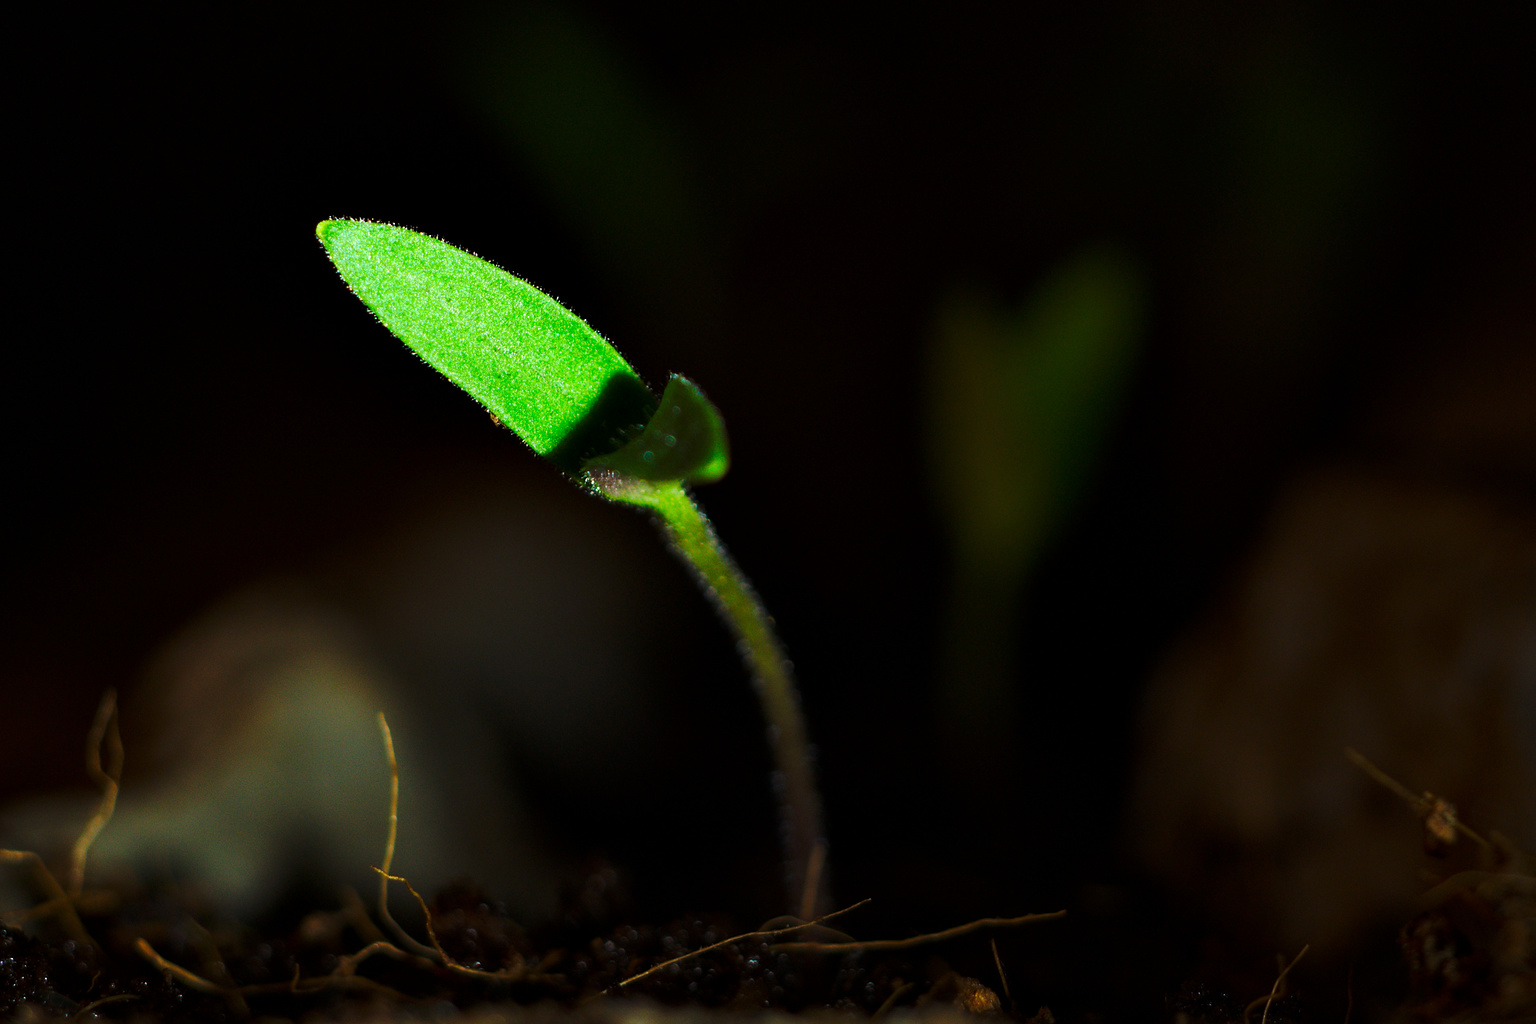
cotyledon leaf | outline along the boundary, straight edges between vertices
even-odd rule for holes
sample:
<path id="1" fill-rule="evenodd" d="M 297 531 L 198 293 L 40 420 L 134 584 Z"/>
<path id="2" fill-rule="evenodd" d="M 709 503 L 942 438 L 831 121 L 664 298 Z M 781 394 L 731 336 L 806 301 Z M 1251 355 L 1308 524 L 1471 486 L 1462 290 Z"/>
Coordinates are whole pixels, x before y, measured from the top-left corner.
<path id="1" fill-rule="evenodd" d="M 552 458 L 569 472 L 587 458 L 613 451 L 638 432 L 657 407 L 654 398 L 619 352 L 581 319 L 539 289 L 484 260 L 436 238 L 389 224 L 357 220 L 324 220 L 316 233 L 347 285 L 393 333 L 430 364 L 471 395 L 541 455 Z"/>
<path id="2" fill-rule="evenodd" d="M 674 374 L 663 393 L 657 411 L 641 432 L 621 448 L 611 453 L 588 460 L 583 467 L 589 472 L 613 471 L 635 479 L 654 481 L 678 480 L 690 483 L 712 483 L 724 476 L 729 464 L 728 445 L 722 416 L 697 386 L 687 378 Z"/>

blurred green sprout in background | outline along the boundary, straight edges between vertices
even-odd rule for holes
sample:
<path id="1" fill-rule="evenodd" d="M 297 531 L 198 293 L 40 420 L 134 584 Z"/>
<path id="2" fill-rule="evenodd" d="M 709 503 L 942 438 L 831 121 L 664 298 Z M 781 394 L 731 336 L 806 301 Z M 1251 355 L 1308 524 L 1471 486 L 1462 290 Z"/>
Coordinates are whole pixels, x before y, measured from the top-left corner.
<path id="1" fill-rule="evenodd" d="M 947 523 L 953 555 L 953 571 L 939 686 L 941 722 L 953 755 L 969 760 L 992 753 L 1011 731 L 1017 673 L 1013 632 L 1019 620 L 1019 601 L 1028 573 L 1080 496 L 1098 461 L 1132 370 L 1145 317 L 1145 287 L 1135 261 L 1118 248 L 1099 246 L 1082 249 L 1053 269 L 1018 308 L 1006 308 L 973 291 L 954 292 L 938 314 L 930 356 L 926 439 L 934 493 Z"/>

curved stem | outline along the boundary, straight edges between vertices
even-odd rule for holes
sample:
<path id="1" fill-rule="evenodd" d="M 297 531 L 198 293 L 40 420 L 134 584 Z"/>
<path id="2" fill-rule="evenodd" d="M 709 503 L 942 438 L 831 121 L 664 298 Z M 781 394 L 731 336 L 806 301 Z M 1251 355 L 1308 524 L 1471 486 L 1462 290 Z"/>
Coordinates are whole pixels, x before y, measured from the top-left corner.
<path id="1" fill-rule="evenodd" d="M 653 510 L 675 553 L 687 563 L 735 637 L 768 721 L 768 735 L 775 765 L 773 781 L 781 812 L 781 830 L 790 903 L 804 920 L 823 913 L 830 903 L 825 840 L 812 755 L 792 671 L 771 619 L 746 578 L 732 560 L 704 514 L 679 482 L 653 484 L 615 475 L 593 482 L 610 497 Z"/>

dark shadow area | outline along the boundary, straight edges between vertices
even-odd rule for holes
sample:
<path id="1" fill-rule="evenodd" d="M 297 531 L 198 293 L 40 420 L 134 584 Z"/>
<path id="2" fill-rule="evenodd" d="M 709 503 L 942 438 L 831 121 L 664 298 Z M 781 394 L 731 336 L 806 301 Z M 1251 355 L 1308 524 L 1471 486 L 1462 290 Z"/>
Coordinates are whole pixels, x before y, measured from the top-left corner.
<path id="1" fill-rule="evenodd" d="M 546 457 L 565 473 L 574 477 L 588 460 L 617 451 L 643 430 L 657 409 L 657 399 L 641 381 L 631 375 L 617 374 L 608 380 L 590 410 Z"/>

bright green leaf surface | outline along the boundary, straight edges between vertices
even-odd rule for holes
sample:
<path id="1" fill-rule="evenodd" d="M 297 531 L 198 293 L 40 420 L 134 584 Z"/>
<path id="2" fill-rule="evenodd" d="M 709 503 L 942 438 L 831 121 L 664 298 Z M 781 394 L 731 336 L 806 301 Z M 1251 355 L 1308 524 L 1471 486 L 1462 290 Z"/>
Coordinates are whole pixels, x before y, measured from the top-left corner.
<path id="1" fill-rule="evenodd" d="M 388 224 L 350 220 L 328 220 L 316 232 L 346 283 L 390 330 L 430 364 L 469 393 L 539 453 L 572 471 L 585 459 L 617 449 L 650 418 L 656 403 L 629 365 L 596 331 L 545 293 L 484 260 L 430 236 Z"/>

